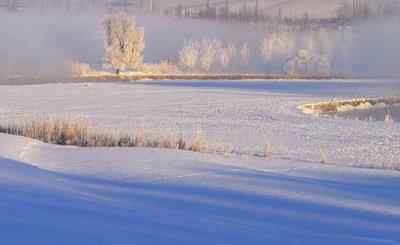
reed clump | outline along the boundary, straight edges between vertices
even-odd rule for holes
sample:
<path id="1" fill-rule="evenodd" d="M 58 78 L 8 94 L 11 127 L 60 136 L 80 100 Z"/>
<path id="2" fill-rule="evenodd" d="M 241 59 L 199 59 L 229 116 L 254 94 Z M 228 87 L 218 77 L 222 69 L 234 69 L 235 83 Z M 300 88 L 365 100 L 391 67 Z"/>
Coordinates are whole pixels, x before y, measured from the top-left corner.
<path id="1" fill-rule="evenodd" d="M 67 145 L 83 147 L 139 147 L 162 148 L 197 151 L 201 151 L 198 140 L 193 141 L 189 143 L 185 140 L 182 134 L 172 132 L 163 134 L 156 130 L 146 129 L 138 129 L 131 133 L 123 133 L 117 130 L 105 129 L 91 128 L 86 120 L 80 119 L 38 118 L 24 118 L 24 119 L 5 124 L 0 124 L 0 133 L 8 134 L 27 137 L 39 140 L 46 143 L 61 145 Z M 195 132 L 196 137 L 198 137 L 197 133 Z"/>

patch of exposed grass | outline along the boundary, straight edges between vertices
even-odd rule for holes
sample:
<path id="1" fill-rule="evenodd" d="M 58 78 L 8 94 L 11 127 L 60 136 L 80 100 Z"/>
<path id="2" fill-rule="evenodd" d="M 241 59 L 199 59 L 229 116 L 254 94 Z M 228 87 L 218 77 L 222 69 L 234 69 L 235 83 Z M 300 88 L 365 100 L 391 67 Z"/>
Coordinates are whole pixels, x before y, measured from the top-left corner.
<path id="1" fill-rule="evenodd" d="M 63 119 L 41 118 L 25 118 L 25 119 L 5 124 L 0 125 L 0 133 L 4 133 L 36 139 L 46 143 L 62 145 L 67 145 L 83 147 L 140 147 L 163 148 L 194 151 L 197 152 L 202 152 L 205 144 L 201 131 L 198 130 L 194 133 L 190 142 L 186 141 L 182 135 L 177 133 L 171 133 L 161 134 L 152 130 L 139 129 L 130 134 L 120 132 L 116 130 L 110 130 L 94 128 L 90 128 L 85 120 L 79 119 Z"/>
<path id="2" fill-rule="evenodd" d="M 366 99 L 362 98 L 358 99 L 338 101 L 323 102 L 319 103 L 303 105 L 299 107 L 304 113 L 311 114 L 318 114 L 333 115 L 341 111 L 347 111 L 361 109 L 366 109 L 375 106 L 380 105 L 385 106 L 389 106 L 397 104 L 400 104 L 400 97 L 388 97 L 390 98 Z"/>

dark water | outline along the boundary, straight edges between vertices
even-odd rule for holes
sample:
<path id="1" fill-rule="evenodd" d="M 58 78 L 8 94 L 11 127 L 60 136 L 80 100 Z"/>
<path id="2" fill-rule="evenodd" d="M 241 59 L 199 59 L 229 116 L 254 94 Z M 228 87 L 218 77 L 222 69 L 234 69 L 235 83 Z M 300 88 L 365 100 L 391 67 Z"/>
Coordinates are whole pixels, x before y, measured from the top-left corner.
<path id="1" fill-rule="evenodd" d="M 301 81 L 270 80 L 260 81 L 251 81 L 156 81 L 136 82 L 145 85 L 154 85 L 170 87 L 193 88 L 219 90 L 234 90 L 283 93 L 292 94 L 301 94 L 313 96 L 321 96 L 336 97 L 351 96 L 353 97 L 358 96 L 362 97 L 367 96 L 374 96 L 381 95 L 390 96 L 400 94 L 400 81 L 368 81 L 363 82 L 355 81 L 336 81 L 332 80 L 310 81 L 305 80 Z"/>
<path id="2" fill-rule="evenodd" d="M 345 96 L 360 97 L 366 97 L 370 96 L 375 97 L 378 95 L 383 97 L 392 96 L 398 96 L 400 93 L 400 81 L 397 80 L 367 81 L 362 82 L 358 81 L 336 81 L 332 80 L 324 81 L 325 80 L 317 81 L 283 81 L 276 80 L 256 81 L 251 81 L 155 81 L 137 82 L 138 84 L 147 85 L 153 85 L 170 87 L 193 88 L 216 90 L 235 90 L 246 91 L 269 92 L 302 95 L 332 98 L 336 96 L 339 97 Z M 345 112 L 337 113 L 336 116 L 348 119 L 375 121 L 384 121 L 388 120 L 396 122 L 400 122 L 400 104 L 383 108 L 374 108 L 366 110 L 357 110 L 349 112 Z"/>
<path id="3" fill-rule="evenodd" d="M 400 105 L 396 105 L 394 106 L 390 106 L 383 108 L 374 108 L 366 110 L 357 110 L 349 112 L 344 112 L 338 113 L 335 115 L 348 119 L 364 120 L 369 121 L 384 121 L 391 120 L 395 122 L 400 122 Z"/>

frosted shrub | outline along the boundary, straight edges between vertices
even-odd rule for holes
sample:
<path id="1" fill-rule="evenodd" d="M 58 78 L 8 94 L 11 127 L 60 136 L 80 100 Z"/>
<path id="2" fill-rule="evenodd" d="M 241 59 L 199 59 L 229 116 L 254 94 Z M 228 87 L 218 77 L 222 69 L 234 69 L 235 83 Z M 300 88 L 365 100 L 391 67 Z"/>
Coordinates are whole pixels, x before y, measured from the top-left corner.
<path id="1" fill-rule="evenodd" d="M 141 69 L 143 72 L 153 74 L 177 74 L 181 73 L 177 65 L 171 62 L 167 61 L 162 61 L 158 64 L 143 64 L 142 68 Z"/>
<path id="2" fill-rule="evenodd" d="M 161 61 L 158 65 L 158 72 L 161 74 L 176 74 L 180 73 L 179 69 L 176 64 L 173 63 L 168 61 Z"/>
<path id="3" fill-rule="evenodd" d="M 200 66 L 202 70 L 206 72 L 210 71 L 213 66 L 216 62 L 218 53 L 221 49 L 222 47 L 222 43 L 220 40 L 214 39 L 204 39 L 201 41 L 200 56 Z"/>
<path id="4" fill-rule="evenodd" d="M 212 39 L 204 38 L 199 41 L 191 40 L 185 43 L 183 48 L 179 53 L 179 66 L 185 71 L 193 72 L 194 71 L 208 72 L 212 71 L 216 71 L 219 69 L 226 69 L 232 66 L 237 55 L 237 50 L 234 44 L 231 43 L 227 44 L 218 39 Z"/>
<path id="5" fill-rule="evenodd" d="M 320 148 L 320 156 L 321 158 L 320 163 L 324 164 L 328 164 L 328 159 L 326 151 L 322 148 Z"/>
<path id="6" fill-rule="evenodd" d="M 193 71 L 196 67 L 198 63 L 199 59 L 200 51 L 200 47 L 199 43 L 192 40 L 186 42 L 183 48 L 179 53 L 179 63 L 181 67 L 185 70 L 189 71 Z"/>
<path id="7" fill-rule="evenodd" d="M 205 144 L 204 143 L 204 139 L 202 131 L 199 129 L 197 129 L 194 133 L 192 137 L 190 150 L 193 151 L 197 152 L 201 152 L 203 149 Z"/>
<path id="8" fill-rule="evenodd" d="M 245 65 L 247 65 L 249 63 L 250 59 L 250 50 L 247 43 L 244 43 L 241 48 L 240 51 L 240 55 L 241 63 Z"/>
<path id="9" fill-rule="evenodd" d="M 305 74 L 326 75 L 330 75 L 330 63 L 328 58 L 324 56 L 317 55 L 310 50 L 304 49 L 300 49 L 296 55 L 288 60 L 284 66 L 284 70 L 285 70 L 287 74 Z"/>
<path id="10" fill-rule="evenodd" d="M 228 53 L 231 58 L 231 59 L 235 59 L 237 55 L 238 52 L 236 47 L 235 44 L 231 43 L 229 43 L 226 48 Z"/>
<path id="11" fill-rule="evenodd" d="M 229 53 L 229 50 L 227 48 L 223 48 L 220 52 L 219 57 L 219 62 L 222 68 L 224 68 L 228 67 L 230 63 L 232 58 L 231 57 Z"/>
<path id="12" fill-rule="evenodd" d="M 264 150 L 264 157 L 267 158 L 271 156 L 272 154 L 272 145 L 270 144 L 265 144 L 264 147 L 263 152 Z"/>
<path id="13" fill-rule="evenodd" d="M 292 33 L 288 32 L 274 32 L 262 40 L 260 48 L 260 52 L 264 61 L 268 64 L 270 62 L 274 60 L 284 60 L 291 56 L 295 45 L 295 38 Z"/>
<path id="14" fill-rule="evenodd" d="M 74 61 L 69 63 L 69 66 L 71 70 L 72 75 L 75 76 L 82 76 L 89 75 L 93 72 L 89 64 L 79 63 L 81 62 Z"/>
<path id="15" fill-rule="evenodd" d="M 190 40 L 185 42 L 184 45 L 179 53 L 178 60 L 178 65 L 183 71 L 190 72 L 201 72 L 205 73 L 210 72 L 219 72 L 229 70 L 234 70 L 231 68 L 236 68 L 239 66 L 245 66 L 249 64 L 251 57 L 250 49 L 247 43 L 243 43 L 239 49 L 233 42 L 225 42 L 218 39 L 203 38 L 199 40 Z"/>

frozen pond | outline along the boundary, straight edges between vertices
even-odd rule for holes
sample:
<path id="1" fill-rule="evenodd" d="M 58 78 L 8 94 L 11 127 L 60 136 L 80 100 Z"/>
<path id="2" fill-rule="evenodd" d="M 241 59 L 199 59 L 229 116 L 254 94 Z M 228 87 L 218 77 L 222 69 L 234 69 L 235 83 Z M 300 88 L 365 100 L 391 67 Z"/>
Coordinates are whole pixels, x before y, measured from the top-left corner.
<path id="1" fill-rule="evenodd" d="M 215 90 L 234 90 L 266 92 L 315 96 L 326 96 L 331 97 L 334 95 L 339 97 L 348 96 L 352 97 L 357 96 L 381 95 L 384 94 L 385 96 L 396 95 L 400 93 L 400 82 L 396 81 L 366 80 L 362 81 L 358 80 L 277 80 L 252 80 L 230 81 L 200 81 L 195 80 L 191 81 L 156 81 L 134 82 L 144 85 L 153 85 L 167 87 L 185 88 Z"/>

